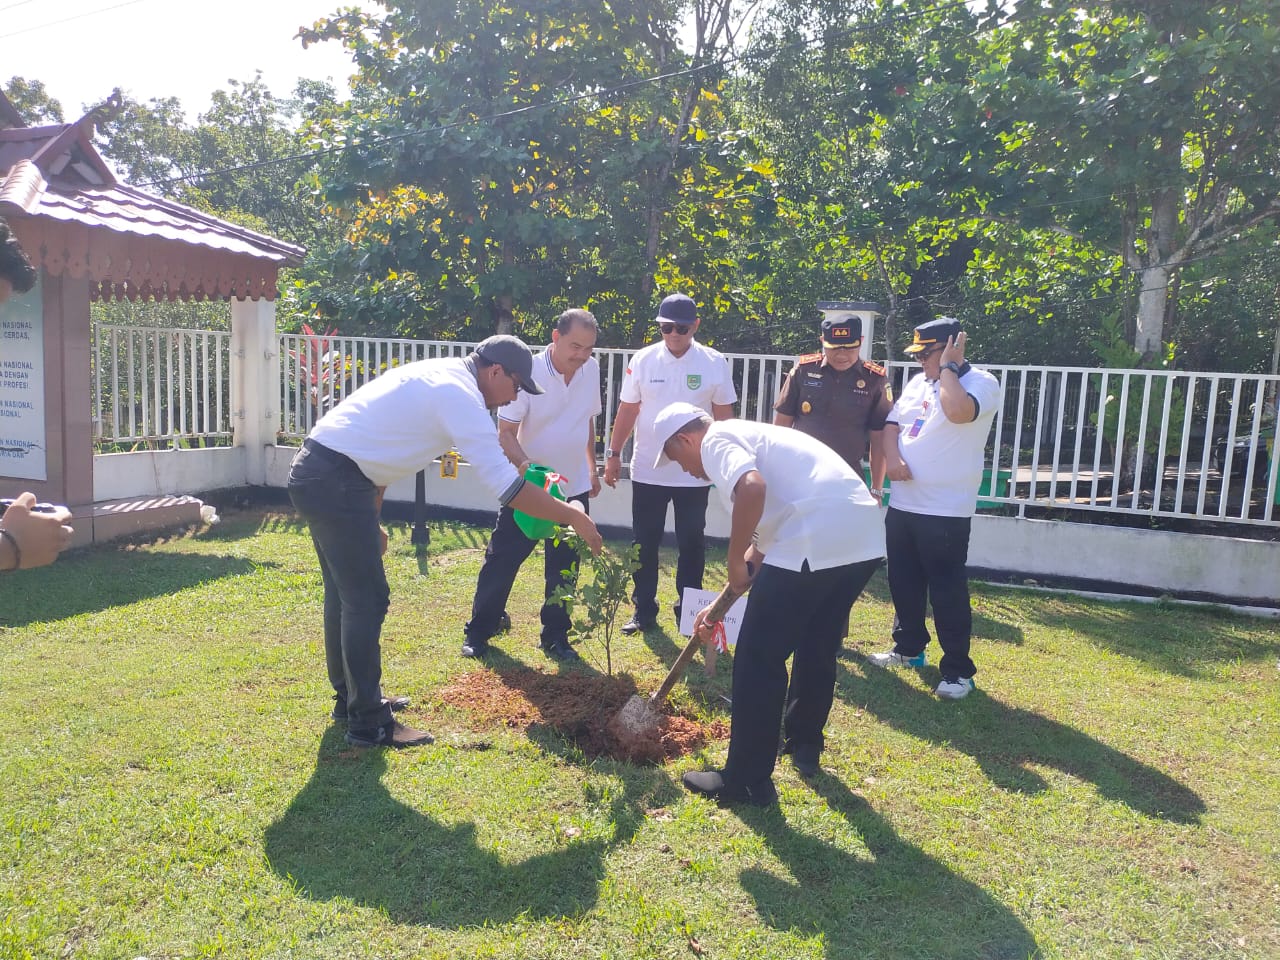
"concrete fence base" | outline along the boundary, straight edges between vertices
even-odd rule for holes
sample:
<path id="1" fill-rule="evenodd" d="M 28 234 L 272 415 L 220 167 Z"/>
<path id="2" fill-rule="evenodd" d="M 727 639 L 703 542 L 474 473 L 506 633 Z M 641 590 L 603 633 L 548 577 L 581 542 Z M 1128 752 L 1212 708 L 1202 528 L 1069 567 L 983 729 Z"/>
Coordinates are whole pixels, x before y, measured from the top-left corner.
<path id="1" fill-rule="evenodd" d="M 1114 593 L 1166 594 L 1175 598 L 1199 599 L 1280 608 L 1280 541 L 1156 531 L 1110 525 L 978 515 L 974 520 L 969 559 L 971 568 L 1005 579 L 1027 579 L 1048 583 L 1067 581 Z M 99 455 L 94 462 L 94 487 L 97 500 L 189 494 L 252 484 L 246 464 L 252 458 L 267 487 L 283 488 L 295 447 L 266 446 L 260 458 L 246 457 L 244 448 Z M 426 499 L 433 508 L 491 523 L 497 504 L 470 476 L 464 464 L 457 479 L 441 479 L 437 465 L 427 470 Z M 604 488 L 591 505 L 591 514 L 599 525 L 625 531 L 631 528 L 629 485 L 623 480 L 616 489 Z M 707 536 L 727 539 L 730 518 L 713 493 L 708 513 Z M 388 489 L 387 501 L 412 504 L 415 495 L 412 476 Z"/>

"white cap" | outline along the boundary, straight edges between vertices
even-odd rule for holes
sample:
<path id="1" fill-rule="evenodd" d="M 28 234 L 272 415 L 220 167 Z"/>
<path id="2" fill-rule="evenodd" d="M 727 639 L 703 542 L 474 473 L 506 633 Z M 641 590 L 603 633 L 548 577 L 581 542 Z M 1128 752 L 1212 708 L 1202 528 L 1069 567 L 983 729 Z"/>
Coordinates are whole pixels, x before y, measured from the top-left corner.
<path id="1" fill-rule="evenodd" d="M 674 402 L 662 409 L 655 420 L 654 429 L 659 451 L 654 463 L 655 470 L 672 461 L 665 452 L 665 443 L 683 427 L 692 421 L 701 417 L 710 418 L 705 410 L 689 402 Z"/>

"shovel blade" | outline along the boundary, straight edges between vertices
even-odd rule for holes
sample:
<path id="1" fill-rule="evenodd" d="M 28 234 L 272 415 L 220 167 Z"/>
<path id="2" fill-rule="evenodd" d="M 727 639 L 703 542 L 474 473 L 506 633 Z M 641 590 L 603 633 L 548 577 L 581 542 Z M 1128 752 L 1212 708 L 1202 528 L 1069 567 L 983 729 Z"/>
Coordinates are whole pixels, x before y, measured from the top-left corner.
<path id="1" fill-rule="evenodd" d="M 659 735 L 660 717 L 656 711 L 652 709 L 647 700 L 634 694 L 608 724 L 608 730 L 622 746 L 629 747 L 653 743 Z"/>

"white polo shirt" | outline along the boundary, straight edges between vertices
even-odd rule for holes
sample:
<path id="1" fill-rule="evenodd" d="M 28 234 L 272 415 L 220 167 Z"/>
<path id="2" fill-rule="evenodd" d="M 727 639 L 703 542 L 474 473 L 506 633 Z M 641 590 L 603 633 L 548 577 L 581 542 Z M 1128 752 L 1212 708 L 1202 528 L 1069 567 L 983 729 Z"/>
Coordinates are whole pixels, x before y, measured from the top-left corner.
<path id="1" fill-rule="evenodd" d="M 969 517 L 974 515 L 984 467 L 986 440 L 1003 395 L 998 381 L 991 373 L 966 365 L 960 378 L 961 387 L 977 402 L 977 418 L 970 423 L 954 423 L 947 419 L 941 407 L 939 381 L 928 381 L 922 371 L 907 383 L 886 420 L 897 424 L 899 452 L 913 474 L 910 481 L 892 480 L 889 490 L 891 507 L 908 512 L 937 516 Z"/>
<path id="2" fill-rule="evenodd" d="M 473 361 L 466 358 L 436 358 L 412 362 L 390 369 L 347 396 L 314 426 L 309 437 L 329 448 L 350 457 L 374 484 L 383 487 L 426 468 L 433 459 L 455 447 L 475 470 L 481 485 L 504 504 L 518 492 L 524 481 L 500 448 L 496 426 L 487 410 L 475 376 Z"/>
<path id="3" fill-rule="evenodd" d="M 810 570 L 821 570 L 885 556 L 885 531 L 880 509 L 857 472 L 848 465 L 841 456 L 817 439 L 794 429 L 734 419 L 715 423 L 705 434 L 701 447 L 703 465 L 728 511 L 732 511 L 734 485 L 750 470 L 759 471 L 766 485 L 764 510 L 756 531 L 756 545 L 765 555 L 765 563 L 798 572 L 807 560 Z"/>
<path id="4" fill-rule="evenodd" d="M 729 363 L 721 353 L 699 343 L 695 339 L 683 356 L 676 358 L 662 342 L 651 345 L 633 355 L 622 382 L 620 400 L 640 404 L 635 430 L 631 468 L 631 480 L 657 485 L 677 487 L 705 486 L 706 482 L 690 476 L 672 462 L 656 469 L 653 465 L 659 451 L 653 428 L 656 417 L 668 404 L 679 401 L 689 402 L 711 414 L 713 405 L 729 405 L 736 402 L 737 394 L 731 379 Z"/>
<path id="5" fill-rule="evenodd" d="M 594 453 L 588 462 L 588 441 L 592 440 L 590 422 L 602 411 L 600 373 L 598 361 L 593 356 L 576 371 L 567 385 L 553 363 L 550 348 L 534 358 L 532 378 L 546 392 L 538 397 L 522 391 L 513 402 L 499 409 L 499 419 L 520 425 L 517 434 L 520 445 L 532 461 L 550 467 L 566 479 L 561 491 L 567 498 L 589 492 L 595 465 Z"/>

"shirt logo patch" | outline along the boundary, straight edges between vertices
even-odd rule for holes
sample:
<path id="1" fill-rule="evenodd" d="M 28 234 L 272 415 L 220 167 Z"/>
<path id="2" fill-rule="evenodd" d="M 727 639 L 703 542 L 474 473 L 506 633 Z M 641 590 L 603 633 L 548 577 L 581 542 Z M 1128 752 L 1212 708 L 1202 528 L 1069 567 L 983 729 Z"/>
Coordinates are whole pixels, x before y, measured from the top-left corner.
<path id="1" fill-rule="evenodd" d="M 804 414 L 809 414 L 812 410 L 812 404 L 808 401 L 804 401 L 801 406 L 801 412 Z"/>
<path id="2" fill-rule="evenodd" d="M 866 385 L 866 379 L 860 379 L 856 382 L 856 386 L 860 389 L 865 389 Z"/>
<path id="3" fill-rule="evenodd" d="M 702 384 L 702 376 L 698 374 L 689 374 L 686 378 L 686 383 L 689 390 L 696 390 L 700 388 Z"/>

